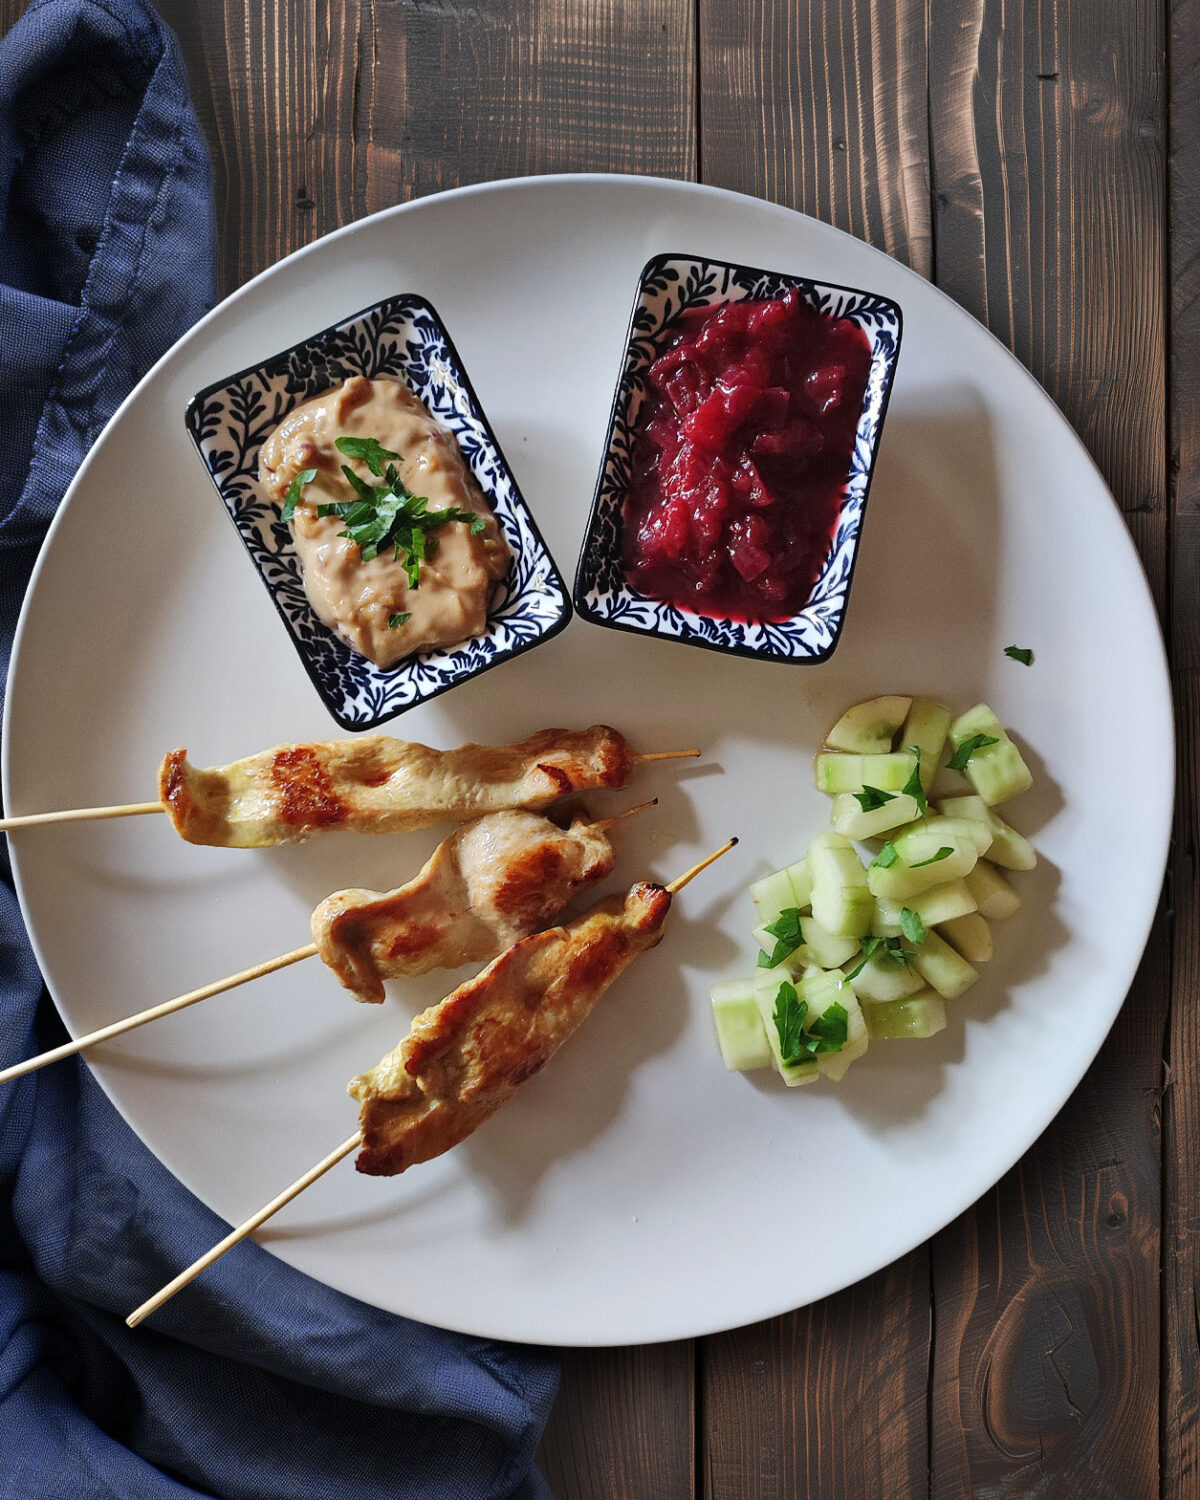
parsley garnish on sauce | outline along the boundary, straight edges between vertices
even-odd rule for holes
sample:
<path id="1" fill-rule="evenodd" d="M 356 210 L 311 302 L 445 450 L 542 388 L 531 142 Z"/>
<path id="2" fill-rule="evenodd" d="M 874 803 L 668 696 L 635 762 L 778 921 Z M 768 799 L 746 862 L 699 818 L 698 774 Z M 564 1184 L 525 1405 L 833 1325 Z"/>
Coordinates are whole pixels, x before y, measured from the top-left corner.
<path id="1" fill-rule="evenodd" d="M 923 861 L 912 864 L 909 868 L 914 869 L 925 867 L 941 861 L 949 857 L 954 852 L 952 846 L 941 846 L 933 856 Z"/>
<path id="2" fill-rule="evenodd" d="M 1027 666 L 1031 666 L 1034 661 L 1034 654 L 1031 648 L 1022 648 L 1012 645 L 1004 648 L 1004 655 Z"/>
<path id="3" fill-rule="evenodd" d="M 375 477 L 384 477 L 384 463 L 390 460 L 399 460 L 400 454 L 383 448 L 375 438 L 359 438 L 345 436 L 335 439 L 335 445 L 340 453 L 348 457 L 361 459 Z"/>
<path id="4" fill-rule="evenodd" d="M 281 520 L 285 523 L 290 521 L 300 500 L 304 487 L 316 478 L 317 469 L 307 469 L 298 472 L 292 481 L 286 493 L 284 505 L 281 512 Z"/>
<path id="5" fill-rule="evenodd" d="M 818 1054 L 839 1051 L 845 1046 L 848 1035 L 848 1012 L 839 1002 L 833 1002 L 805 1028 L 809 1008 L 807 1002 L 800 999 L 794 986 L 786 982 L 780 984 L 776 998 L 773 1017 L 779 1041 L 780 1058 L 783 1064 L 790 1067 L 814 1059 Z"/>
<path id="6" fill-rule="evenodd" d="M 999 743 L 999 738 L 982 734 L 975 734 L 961 744 L 947 764 L 950 769 L 961 771 L 965 769 L 972 755 L 978 750 Z"/>
<path id="7" fill-rule="evenodd" d="M 349 501 L 317 504 L 317 517 L 335 516 L 346 524 L 338 535 L 356 544 L 365 563 L 391 547 L 397 560 L 405 564 L 409 587 L 418 588 L 421 562 L 435 554 L 437 542 L 434 532 L 453 521 L 467 522 L 473 535 L 485 531 L 486 522 L 474 512 L 453 507 L 430 512 L 427 498 L 413 495 L 405 486 L 393 461 L 400 457 L 371 438 L 338 437 L 334 444 L 344 455 L 361 460 L 373 475 L 384 479 L 381 485 L 369 485 L 345 463 L 341 470 L 357 497 Z M 299 472 L 289 487 L 280 519 L 290 522 L 305 486 L 317 477 L 315 468 Z"/>
<path id="8" fill-rule="evenodd" d="M 903 788 L 903 793 L 913 797 L 921 814 L 927 812 L 927 799 L 920 775 L 921 748 L 916 745 L 908 747 L 915 758 L 914 769 L 908 781 Z"/>
<path id="9" fill-rule="evenodd" d="M 411 613 L 407 612 L 401 612 L 390 614 L 388 622 L 389 628 L 395 629 L 401 627 L 411 619 Z"/>
<path id="10" fill-rule="evenodd" d="M 804 941 L 798 908 L 785 908 L 774 922 L 766 925 L 765 930 L 777 940 L 770 955 L 760 950 L 758 966 L 765 968 L 774 968 L 798 949 Z"/>
<path id="11" fill-rule="evenodd" d="M 858 800 L 863 812 L 869 812 L 882 807 L 895 798 L 897 794 L 886 792 L 880 789 L 864 784 L 863 792 L 851 794 Z"/>

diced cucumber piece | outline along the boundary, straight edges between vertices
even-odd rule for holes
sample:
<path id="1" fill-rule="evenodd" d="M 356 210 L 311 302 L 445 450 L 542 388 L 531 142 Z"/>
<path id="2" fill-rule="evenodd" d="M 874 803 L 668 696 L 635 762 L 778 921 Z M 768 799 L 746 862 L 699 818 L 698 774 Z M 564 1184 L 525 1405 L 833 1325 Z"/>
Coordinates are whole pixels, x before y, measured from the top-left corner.
<path id="1" fill-rule="evenodd" d="M 898 793 L 882 806 L 865 812 L 854 794 L 848 792 L 835 794 L 832 805 L 831 822 L 838 833 L 855 840 L 872 839 L 914 821 L 922 815 L 913 796 Z"/>
<path id="2" fill-rule="evenodd" d="M 923 891 L 965 877 L 974 867 L 978 859 L 976 844 L 972 840 L 958 836 L 927 833 L 923 830 L 912 830 L 900 835 L 893 845 L 898 857 L 889 867 L 874 862 L 867 871 L 868 887 L 877 899 L 886 897 L 907 904 Z M 949 854 L 939 859 L 942 849 L 949 849 Z"/>
<path id="3" fill-rule="evenodd" d="M 788 867 L 786 872 L 792 888 L 793 904 L 802 911 L 811 905 L 811 894 L 812 882 L 807 857 Z"/>
<path id="4" fill-rule="evenodd" d="M 976 901 L 979 914 L 988 921 L 1003 920 L 1013 915 L 1021 905 L 1020 899 L 1006 880 L 987 861 L 980 861 L 966 878 L 967 886 Z"/>
<path id="5" fill-rule="evenodd" d="M 737 981 L 712 986 L 711 992 L 712 1011 L 721 1053 L 726 1066 L 731 1071 L 743 1071 L 772 1066 L 772 1054 L 756 999 L 755 985 L 749 981 Z"/>
<path id="6" fill-rule="evenodd" d="M 848 982 L 863 1002 L 888 1003 L 918 992 L 924 987 L 925 981 L 914 968 L 881 949 L 877 949 L 858 971 Z"/>
<path id="7" fill-rule="evenodd" d="M 906 906 L 917 914 L 927 927 L 932 927 L 976 911 L 976 902 L 963 879 L 947 882 L 924 891 L 899 905 Z"/>
<path id="8" fill-rule="evenodd" d="M 1018 794 L 1032 785 L 1032 776 L 1022 757 L 991 709 L 985 704 L 979 704 L 956 720 L 950 727 L 950 739 L 956 751 L 977 734 L 996 739 L 997 743 L 976 749 L 970 756 L 965 767 L 966 774 L 975 790 L 988 806 L 993 806 Z"/>
<path id="9" fill-rule="evenodd" d="M 876 754 L 890 752 L 895 734 L 909 712 L 912 700 L 906 697 L 894 696 L 882 696 L 854 706 L 845 712 L 826 737 L 825 742 L 831 749 L 861 754 Z"/>
<path id="10" fill-rule="evenodd" d="M 862 1009 L 871 1040 L 903 1038 L 923 1039 L 933 1036 L 946 1027 L 945 1004 L 941 996 L 931 990 L 923 990 L 911 996 L 884 1004 L 869 1004 Z"/>
<path id="11" fill-rule="evenodd" d="M 875 913 L 872 923 L 872 935 L 879 937 L 891 937 L 902 936 L 900 920 L 903 905 L 909 904 L 884 897 L 877 897 Z"/>
<path id="12" fill-rule="evenodd" d="M 948 816 L 985 819 L 992 832 L 992 844 L 986 852 L 990 861 L 1005 868 L 1028 871 L 1036 867 L 1037 855 L 1033 845 L 1022 835 L 1005 822 L 977 795 L 945 798 L 940 805 L 940 811 Z"/>
<path id="13" fill-rule="evenodd" d="M 777 919 L 783 910 L 798 905 L 788 871 L 777 871 L 752 885 L 750 890 L 756 906 L 755 916 L 761 925 Z"/>
<path id="14" fill-rule="evenodd" d="M 926 982 L 945 999 L 956 999 L 977 982 L 979 975 L 950 945 L 935 932 L 930 932 L 923 943 L 918 946 L 913 963 Z"/>
<path id="15" fill-rule="evenodd" d="M 868 888 L 862 863 L 853 847 L 840 842 L 840 835 L 820 835 L 812 841 L 807 857 L 812 879 L 812 910 L 815 921 L 836 937 L 855 938 L 863 936 L 869 931 L 875 902 Z"/>
<path id="16" fill-rule="evenodd" d="M 897 742 L 900 749 L 907 749 L 915 745 L 921 750 L 920 779 L 927 794 L 938 770 L 952 717 L 951 710 L 935 700 L 925 697 L 914 697 Z"/>
<path id="17" fill-rule="evenodd" d="M 799 985 L 810 981 L 797 982 L 784 979 L 776 970 L 769 979 L 764 973 L 757 977 L 754 983 L 755 999 L 773 1063 L 777 1071 L 790 1087 L 813 1082 L 819 1077 L 819 1068 L 816 1058 L 791 1065 L 784 1064 L 780 1048 L 780 1039 L 774 1017 L 780 984 L 786 982 L 795 984 L 799 996 Z"/>
<path id="18" fill-rule="evenodd" d="M 818 789 L 829 794 L 862 792 L 867 785 L 883 791 L 900 792 L 911 776 L 913 768 L 913 756 L 905 753 L 889 753 L 874 755 L 865 755 L 834 753 L 821 753 L 816 756 L 814 778 Z"/>
<path id="19" fill-rule="evenodd" d="M 940 923 L 939 931 L 966 960 L 972 964 L 990 961 L 994 951 L 991 933 L 986 920 L 976 912 L 971 912 Z"/>
<path id="20" fill-rule="evenodd" d="M 992 842 L 992 832 L 986 819 L 929 815 L 914 826 L 914 831 L 921 830 L 931 834 L 946 835 L 969 839 L 973 842 L 980 857 L 986 854 Z"/>
<path id="21" fill-rule="evenodd" d="M 802 964 L 814 964 L 824 970 L 833 970 L 848 962 L 858 950 L 859 942 L 857 937 L 840 937 L 826 929 L 816 918 L 811 916 L 800 919 L 805 940 L 802 948 L 798 950 L 796 957 Z"/>

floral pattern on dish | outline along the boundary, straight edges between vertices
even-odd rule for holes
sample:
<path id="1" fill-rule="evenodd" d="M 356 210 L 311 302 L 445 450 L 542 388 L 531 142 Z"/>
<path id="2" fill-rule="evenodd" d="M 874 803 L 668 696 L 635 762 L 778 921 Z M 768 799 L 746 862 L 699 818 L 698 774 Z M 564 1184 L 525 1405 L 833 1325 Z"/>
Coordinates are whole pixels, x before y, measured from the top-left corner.
<path id="1" fill-rule="evenodd" d="M 578 614 L 598 624 L 750 657 L 813 664 L 826 660 L 836 647 L 845 616 L 864 513 L 901 341 L 902 319 L 899 305 L 881 295 L 754 268 L 693 257 L 661 255 L 651 258 L 641 274 L 592 508 L 576 571 L 574 601 Z M 778 622 L 752 623 L 703 615 L 640 594 L 627 583 L 622 568 L 622 512 L 630 481 L 635 426 L 645 393 L 647 372 L 661 351 L 664 333 L 683 311 L 742 299 L 767 300 L 794 289 L 818 312 L 856 322 L 871 343 L 872 359 L 849 474 L 831 545 L 806 604 L 793 618 Z"/>
<path id="2" fill-rule="evenodd" d="M 430 303 L 415 294 L 391 297 L 253 367 L 207 387 L 188 404 L 185 423 L 214 485 L 313 682 L 335 721 L 346 730 L 366 731 L 472 677 L 547 641 L 565 627 L 572 612 L 567 590 L 495 438 L 446 329 Z M 257 482 L 259 450 L 271 433 L 293 408 L 357 374 L 402 379 L 435 419 L 452 431 L 467 463 L 496 516 L 512 555 L 509 571 L 492 598 L 485 633 L 456 645 L 421 652 L 385 670 L 352 651 L 313 613 L 289 529 Z"/>

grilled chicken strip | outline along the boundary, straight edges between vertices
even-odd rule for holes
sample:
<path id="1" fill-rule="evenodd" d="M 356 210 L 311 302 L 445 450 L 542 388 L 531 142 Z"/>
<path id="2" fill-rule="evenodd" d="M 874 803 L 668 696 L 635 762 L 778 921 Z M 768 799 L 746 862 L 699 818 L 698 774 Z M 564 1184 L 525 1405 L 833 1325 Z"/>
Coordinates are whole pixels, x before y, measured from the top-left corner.
<path id="1" fill-rule="evenodd" d="M 541 1067 L 586 1018 L 607 989 L 636 957 L 659 943 L 672 894 L 658 884 L 637 883 L 624 898 L 609 898 L 572 923 L 524 938 L 493 961 L 481 973 L 415 1019 L 408 1037 L 373 1069 L 351 1081 L 348 1092 L 359 1101 L 363 1146 L 356 1160 L 357 1170 L 372 1175 L 394 1175 L 447 1151 L 467 1137 Z"/>
<path id="2" fill-rule="evenodd" d="M 580 816 L 566 831 L 539 814 L 510 810 L 489 814 L 461 828 L 443 842 L 414 879 L 388 894 L 352 888 L 330 895 L 312 914 L 312 933 L 321 958 L 346 988 L 360 1000 L 377 1003 L 385 999 L 383 979 L 489 960 L 555 918 L 576 892 L 610 874 L 615 854 L 603 830 Z"/>
<path id="3" fill-rule="evenodd" d="M 464 822 L 490 812 L 514 808 L 541 810 L 559 797 L 592 788 L 623 786 L 637 758 L 621 734 L 605 725 L 579 731 L 548 728 L 510 746 L 467 745 L 447 752 L 385 736 L 278 746 L 224 766 L 204 769 L 190 765 L 185 748 L 168 753 L 159 770 L 160 797 L 181 837 L 194 844 L 250 848 L 298 841 L 321 829 L 349 829 L 371 833 L 392 833 L 449 822 Z"/>

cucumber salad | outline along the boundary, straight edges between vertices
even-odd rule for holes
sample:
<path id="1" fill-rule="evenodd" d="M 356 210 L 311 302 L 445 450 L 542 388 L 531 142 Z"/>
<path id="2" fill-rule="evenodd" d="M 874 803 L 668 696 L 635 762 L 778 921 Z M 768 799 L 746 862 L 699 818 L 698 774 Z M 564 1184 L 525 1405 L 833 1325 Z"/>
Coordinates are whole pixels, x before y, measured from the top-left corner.
<path id="1" fill-rule="evenodd" d="M 759 957 L 754 977 L 713 986 L 711 998 L 719 1045 L 727 1068 L 737 1071 L 773 1066 L 790 1086 L 808 1083 L 821 1076 L 838 1081 L 874 1039 L 931 1037 L 946 1026 L 946 1003 L 962 996 L 980 977 L 975 966 L 993 957 L 991 923 L 1012 916 L 1021 901 L 1004 873 L 1035 868 L 1034 847 L 992 809 L 1030 787 L 1033 779 L 1017 747 L 984 703 L 957 717 L 935 699 L 888 695 L 852 707 L 835 723 L 814 763 L 815 785 L 832 797 L 831 832 L 816 835 L 803 858 L 752 886 Z"/>

